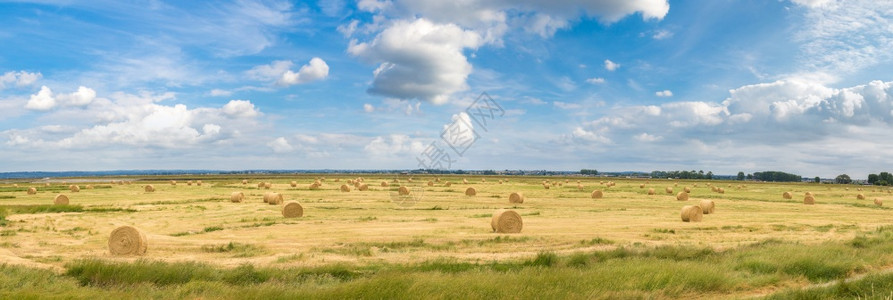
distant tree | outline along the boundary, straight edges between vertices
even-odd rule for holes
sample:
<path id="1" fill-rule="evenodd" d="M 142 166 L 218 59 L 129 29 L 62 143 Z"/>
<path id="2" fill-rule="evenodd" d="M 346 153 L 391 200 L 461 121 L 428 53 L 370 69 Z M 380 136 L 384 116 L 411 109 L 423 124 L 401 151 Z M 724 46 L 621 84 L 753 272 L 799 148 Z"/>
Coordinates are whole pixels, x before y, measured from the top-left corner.
<path id="1" fill-rule="evenodd" d="M 879 180 L 879 175 L 877 174 L 869 174 L 867 180 L 869 184 L 876 184 Z"/>
<path id="2" fill-rule="evenodd" d="M 745 180 L 745 173 L 739 171 L 737 175 L 737 180 L 741 181 Z"/>
<path id="3" fill-rule="evenodd" d="M 776 171 L 766 171 L 762 172 L 757 172 L 753 173 L 753 179 L 762 181 L 779 182 L 798 182 L 802 181 L 802 177 L 799 175 L 782 172 Z"/>
<path id="4" fill-rule="evenodd" d="M 597 175 L 599 174 L 597 170 L 595 169 L 581 169 L 580 173 L 583 175 Z"/>
<path id="5" fill-rule="evenodd" d="M 705 176 L 705 179 L 713 179 L 713 175 L 712 171 L 708 171 Z"/>
<path id="6" fill-rule="evenodd" d="M 754 178 L 753 174 L 747 174 L 746 177 L 747 180 L 753 180 Z"/>
<path id="7" fill-rule="evenodd" d="M 878 184 L 881 185 L 893 185 L 893 174 L 892 174 L 888 172 L 881 172 L 879 173 L 879 177 Z"/>
<path id="8" fill-rule="evenodd" d="M 835 179 L 835 182 L 839 184 L 848 184 L 852 182 L 851 177 L 846 174 L 840 174 L 842 175 L 838 175 Z"/>
<path id="9" fill-rule="evenodd" d="M 815 184 L 816 183 L 820 183 L 821 182 L 821 178 L 818 176 L 817 175 L 814 179 Z"/>

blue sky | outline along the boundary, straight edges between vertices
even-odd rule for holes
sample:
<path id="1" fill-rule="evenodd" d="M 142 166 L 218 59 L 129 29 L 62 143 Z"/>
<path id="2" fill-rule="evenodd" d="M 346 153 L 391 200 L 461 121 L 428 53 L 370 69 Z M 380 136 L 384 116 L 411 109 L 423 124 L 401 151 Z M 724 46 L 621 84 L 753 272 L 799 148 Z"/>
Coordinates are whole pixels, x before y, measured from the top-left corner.
<path id="1" fill-rule="evenodd" d="M 893 168 L 891 129 L 893 103 L 893 3 L 882 1 L 793 0 L 789 1 L 541 0 L 495 1 L 324 0 L 304 1 L 0 1 L 0 167 L 1 171 L 147 169 L 417 169 L 417 158 L 432 145 L 445 149 L 441 134 L 448 126 L 471 120 L 463 112 L 484 91 L 506 111 L 485 128 L 473 122 L 455 137 L 474 142 L 461 156 L 452 152 L 450 169 L 651 170 L 709 170 L 719 174 L 776 170 L 829 178 L 845 172 L 856 178 Z"/>

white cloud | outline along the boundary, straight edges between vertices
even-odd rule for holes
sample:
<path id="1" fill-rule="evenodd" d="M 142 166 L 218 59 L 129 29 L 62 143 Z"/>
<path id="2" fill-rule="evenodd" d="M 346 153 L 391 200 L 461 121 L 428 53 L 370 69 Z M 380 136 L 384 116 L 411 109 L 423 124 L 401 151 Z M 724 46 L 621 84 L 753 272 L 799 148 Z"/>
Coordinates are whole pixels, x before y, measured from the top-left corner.
<path id="1" fill-rule="evenodd" d="M 656 30 L 652 36 L 653 39 L 658 40 L 662 40 L 667 39 L 673 36 L 673 32 L 666 30 Z"/>
<path id="2" fill-rule="evenodd" d="M 42 78 L 42 74 L 39 72 L 33 73 L 25 71 L 9 71 L 0 76 L 0 90 L 4 89 L 8 84 L 13 84 L 18 87 L 27 86 L 31 85 L 41 78 Z"/>
<path id="3" fill-rule="evenodd" d="M 267 65 L 262 65 L 256 66 L 249 70 L 245 72 L 248 77 L 255 80 L 264 81 L 273 81 L 278 80 L 295 64 L 291 61 L 285 60 L 278 60 L 274 61 Z"/>
<path id="4" fill-rule="evenodd" d="M 608 59 L 607 58 L 604 62 L 604 68 L 609 71 L 614 71 L 620 67 L 621 65 L 612 61 Z"/>
<path id="5" fill-rule="evenodd" d="M 672 91 L 668 90 L 665 90 L 661 91 L 655 92 L 655 95 L 659 97 L 672 97 L 673 95 Z"/>
<path id="6" fill-rule="evenodd" d="M 634 140 L 635 139 L 642 142 L 654 142 L 663 139 L 663 137 L 659 136 L 657 136 L 646 133 L 642 133 L 634 136 Z"/>
<path id="7" fill-rule="evenodd" d="M 572 133 L 572 136 L 576 138 L 591 142 L 595 142 L 605 144 L 610 144 L 611 140 L 603 135 L 603 132 L 591 131 L 586 130 L 581 127 L 576 127 Z M 605 131 L 603 128 L 601 131 Z"/>
<path id="8" fill-rule="evenodd" d="M 378 35 L 371 42 L 363 43 L 351 42 L 347 52 L 371 62 L 381 63 L 374 73 L 374 78 L 369 93 L 401 99 L 418 99 L 437 104 L 445 103 L 453 93 L 468 89 L 466 80 L 472 69 L 462 51 L 466 49 L 475 49 L 482 44 L 481 36 L 473 31 L 464 30 L 453 24 L 442 25 L 433 23 L 425 19 L 417 19 L 413 21 L 396 21 Z"/>
<path id="9" fill-rule="evenodd" d="M 832 0 L 791 0 L 793 3 L 804 6 L 815 8 L 824 6 L 834 1 Z"/>
<path id="10" fill-rule="evenodd" d="M 325 79 L 329 73 L 329 67 L 324 60 L 314 56 L 307 65 L 302 66 L 297 73 L 289 70 L 282 74 L 280 79 L 276 83 L 287 86 L 291 85 L 307 83 L 313 81 Z"/>
<path id="11" fill-rule="evenodd" d="M 52 90 L 46 86 L 42 86 L 39 92 L 36 94 L 31 95 L 25 107 L 28 109 L 44 111 L 49 110 L 55 107 L 56 103 Z"/>
<path id="12" fill-rule="evenodd" d="M 227 90 L 217 89 L 212 89 L 209 94 L 212 96 L 216 97 L 220 96 L 224 96 L 224 97 L 232 95 L 232 92 Z"/>
<path id="13" fill-rule="evenodd" d="M 93 89 L 82 86 L 80 86 L 77 91 L 70 94 L 62 94 L 57 97 L 60 103 L 67 105 L 74 106 L 85 106 L 90 104 L 96 97 L 96 93 Z"/>
<path id="14" fill-rule="evenodd" d="M 601 84 L 605 83 L 605 79 L 600 77 L 595 77 L 587 79 L 586 78 L 586 82 L 592 84 Z"/>
<path id="15" fill-rule="evenodd" d="M 568 103 L 559 101 L 555 101 L 554 100 L 553 105 L 558 108 L 568 110 L 577 110 L 582 108 L 582 105 L 578 103 Z"/>
<path id="16" fill-rule="evenodd" d="M 425 146 L 421 141 L 412 138 L 406 135 L 398 134 L 392 134 L 387 136 L 380 136 L 376 137 L 364 147 L 364 150 L 373 157 L 389 157 L 410 155 L 414 157 L 423 151 Z"/>
<path id="17" fill-rule="evenodd" d="M 473 145 L 476 140 L 477 135 L 474 130 L 474 126 L 470 117 L 467 113 L 461 111 L 461 113 L 453 115 L 449 124 L 443 125 L 443 140 L 453 144 L 458 149 L 467 148 L 461 145 Z"/>
<path id="18" fill-rule="evenodd" d="M 363 105 L 363 108 L 365 112 L 370 113 L 375 111 L 375 107 L 372 105 L 367 103 Z"/>
<path id="19" fill-rule="evenodd" d="M 270 142 L 266 145 L 273 150 L 274 153 L 287 153 L 293 151 L 294 147 L 290 145 L 290 143 L 283 137 L 279 137 Z"/>
<path id="20" fill-rule="evenodd" d="M 228 116 L 233 117 L 245 117 L 249 118 L 254 117 L 260 114 L 258 110 L 255 108 L 254 104 L 247 100 L 231 100 L 221 108 L 222 112 Z"/>

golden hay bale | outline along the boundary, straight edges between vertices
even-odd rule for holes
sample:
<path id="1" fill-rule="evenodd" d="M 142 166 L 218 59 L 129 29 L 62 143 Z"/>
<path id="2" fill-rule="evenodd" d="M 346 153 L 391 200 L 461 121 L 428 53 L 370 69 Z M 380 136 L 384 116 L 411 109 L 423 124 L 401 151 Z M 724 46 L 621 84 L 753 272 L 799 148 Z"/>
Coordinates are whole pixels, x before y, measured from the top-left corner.
<path id="1" fill-rule="evenodd" d="M 265 183 L 264 182 L 260 182 L 259 184 L 258 182 L 257 188 L 259 188 L 260 189 L 265 187 Z"/>
<path id="2" fill-rule="evenodd" d="M 550 185 L 546 184 L 545 184 L 542 186 L 546 189 L 550 189 Z"/>
<path id="3" fill-rule="evenodd" d="M 861 188 L 857 188 L 857 191 L 861 191 L 864 189 Z"/>
<path id="4" fill-rule="evenodd" d="M 248 183 L 248 180 L 242 180 L 241 183 L 242 184 L 244 185 Z"/>
<path id="5" fill-rule="evenodd" d="M 291 187 L 297 187 L 297 181 L 291 181 L 290 184 Z"/>
<path id="6" fill-rule="evenodd" d="M 847 187 L 844 189 L 847 191 L 849 191 L 849 188 Z"/>
<path id="7" fill-rule="evenodd" d="M 716 192 L 718 192 L 718 188 L 715 186 L 711 186 L 711 191 Z"/>
<path id="8" fill-rule="evenodd" d="M 410 193 L 409 189 L 408 188 L 404 186 L 400 186 L 398 189 L 398 194 L 402 196 L 409 195 Z"/>
<path id="9" fill-rule="evenodd" d="M 400 182 L 399 179 L 395 179 L 391 182 L 394 183 L 399 183 Z"/>
<path id="10" fill-rule="evenodd" d="M 154 186 L 152 185 L 148 185 L 144 186 L 145 193 L 146 192 L 154 192 L 155 190 Z"/>
<path id="11" fill-rule="evenodd" d="M 350 192 L 351 190 L 349 185 L 345 184 L 343 184 L 342 186 L 341 184 L 340 191 L 343 192 Z"/>
<path id="12" fill-rule="evenodd" d="M 322 182 L 319 180 L 315 180 L 314 183 L 320 186 L 322 185 Z"/>
<path id="13" fill-rule="evenodd" d="M 337 178 L 333 181 L 336 182 L 340 182 L 340 178 Z"/>
<path id="14" fill-rule="evenodd" d="M 316 183 L 312 183 L 309 187 L 310 190 L 315 190 L 319 189 L 320 185 Z"/>
<path id="15" fill-rule="evenodd" d="M 470 187 L 466 189 L 465 194 L 467 196 L 475 196 L 476 194 L 476 190 L 472 187 Z"/>
<path id="16" fill-rule="evenodd" d="M 686 193 L 691 193 L 691 189 L 688 187 L 684 187 L 683 191 Z"/>
<path id="17" fill-rule="evenodd" d="M 724 194 L 725 190 L 724 192 L 724 188 L 718 188 L 718 193 L 723 194 Z"/>
<path id="18" fill-rule="evenodd" d="M 171 180 L 170 183 L 172 186 L 176 186 L 177 185 L 177 181 L 175 180 Z"/>
<path id="19" fill-rule="evenodd" d="M 51 186 L 51 184 L 49 183 L 45 183 L 44 186 L 47 187 Z"/>
<path id="20" fill-rule="evenodd" d="M 501 180 L 498 181 L 499 184 L 503 184 L 503 181 Z"/>
<path id="21" fill-rule="evenodd" d="M 648 195 L 654 195 L 655 193 L 654 189 L 653 188 L 649 188 L 648 193 L 647 191 Z"/>
<path id="22" fill-rule="evenodd" d="M 200 180 L 197 180 L 196 183 L 197 186 L 200 186 L 204 183 Z"/>
<path id="23" fill-rule="evenodd" d="M 703 216 L 703 212 L 700 206 L 689 205 L 683 207 L 681 211 L 681 215 L 682 221 L 687 222 L 700 222 Z"/>
<path id="24" fill-rule="evenodd" d="M 815 204 L 815 199 L 813 195 L 806 195 L 804 198 L 804 204 L 811 205 Z"/>
<path id="25" fill-rule="evenodd" d="M 18 188 L 20 186 L 17 184 L 13 184 L 14 189 L 15 188 Z"/>
<path id="26" fill-rule="evenodd" d="M 860 200 L 865 200 L 865 198 L 864 194 L 861 194 L 861 193 L 857 195 L 857 199 Z"/>
<path id="27" fill-rule="evenodd" d="M 434 186 L 434 182 L 432 181 L 428 181 L 427 184 L 427 186 L 432 187 L 430 186 Z"/>
<path id="28" fill-rule="evenodd" d="M 268 189 L 272 188 L 272 183 L 270 182 L 265 182 L 264 185 L 264 189 Z"/>
<path id="29" fill-rule="evenodd" d="M 811 192 L 807 192 L 806 191 L 805 196 L 813 196 L 815 195 Z"/>
<path id="30" fill-rule="evenodd" d="M 295 201 L 292 201 L 283 206 L 282 211 L 282 215 L 286 218 L 302 217 L 303 215 L 303 208 L 300 203 L 299 203 Z"/>
<path id="31" fill-rule="evenodd" d="M 668 194 L 672 194 L 673 192 L 673 188 L 671 187 L 667 187 L 666 186 L 665 191 Z"/>
<path id="32" fill-rule="evenodd" d="M 29 195 L 33 195 L 37 193 L 37 189 L 33 187 L 29 187 L 27 191 L 28 196 Z"/>
<path id="33" fill-rule="evenodd" d="M 699 204 L 703 214 L 713 214 L 715 209 L 715 204 L 713 200 L 701 200 Z"/>
<path id="34" fill-rule="evenodd" d="M 354 180 L 350 179 L 345 182 L 349 185 L 353 185 L 355 182 Z"/>
<path id="35" fill-rule="evenodd" d="M 190 180 L 188 181 L 187 182 L 187 186 L 192 186 L 193 182 Z"/>
<path id="36" fill-rule="evenodd" d="M 273 205 L 282 204 L 284 199 L 282 194 L 274 192 L 269 192 L 265 194 L 263 198 L 264 202 Z"/>
<path id="37" fill-rule="evenodd" d="M 412 183 L 413 182 L 413 178 L 409 178 L 408 177 L 407 182 Z"/>
<path id="38" fill-rule="evenodd" d="M 521 232 L 523 226 L 523 222 L 521 216 L 516 212 L 512 210 L 500 209 L 495 211 L 492 217 L 491 222 L 491 227 L 494 232 L 501 233 L 517 233 Z"/>
<path id="39" fill-rule="evenodd" d="M 481 180 L 482 183 L 486 182 L 486 181 L 483 177 Z"/>
<path id="40" fill-rule="evenodd" d="M 645 186 L 645 184 L 640 184 L 639 186 L 640 188 L 644 188 Z"/>
<path id="41" fill-rule="evenodd" d="M 510 203 L 523 203 L 525 198 L 524 198 L 523 194 L 516 192 L 514 192 L 510 194 L 509 199 Z"/>
<path id="42" fill-rule="evenodd" d="M 389 185 L 386 181 L 382 181 L 380 185 L 382 186 L 380 187 L 388 187 Z"/>
<path id="43" fill-rule="evenodd" d="M 791 199 L 793 198 L 793 194 L 790 192 L 784 192 L 783 194 L 783 198 L 786 199 Z"/>
<path id="44" fill-rule="evenodd" d="M 591 198 L 595 199 L 602 198 L 603 196 L 603 192 L 600 190 L 594 190 L 591 194 Z"/>
<path id="45" fill-rule="evenodd" d="M 73 192 L 78 192 L 80 191 L 80 187 L 76 185 L 70 185 L 69 188 L 70 191 Z"/>
<path id="46" fill-rule="evenodd" d="M 441 182 L 441 179 L 438 177 L 436 177 L 435 180 L 435 182 L 439 182 L 437 183 Z"/>
<path id="47" fill-rule="evenodd" d="M 94 186 L 92 185 L 86 185 L 85 188 L 88 189 L 94 189 Z"/>
<path id="48" fill-rule="evenodd" d="M 878 206 L 882 206 L 883 204 L 882 200 L 875 198 L 873 202 L 874 202 L 874 204 Z"/>
<path id="49" fill-rule="evenodd" d="M 244 199 L 244 193 L 240 192 L 232 192 L 231 195 L 231 202 L 238 203 L 243 201 Z"/>
<path id="50" fill-rule="evenodd" d="M 108 243 L 110 253 L 113 255 L 142 255 L 146 253 L 148 243 L 145 235 L 137 229 L 131 226 L 122 226 L 113 230 L 110 235 Z"/>
<path id="51" fill-rule="evenodd" d="M 678 187 L 678 183 L 674 183 L 674 187 Z"/>
<path id="52" fill-rule="evenodd" d="M 468 180 L 467 179 L 463 179 L 463 184 L 468 184 Z"/>
<path id="53" fill-rule="evenodd" d="M 54 204 L 57 205 L 68 205 L 69 203 L 69 199 L 66 195 L 62 194 L 59 194 L 54 197 Z"/>
<path id="54" fill-rule="evenodd" d="M 368 191 L 369 188 L 368 185 L 363 183 L 358 186 L 358 190 L 363 191 Z"/>
<path id="55" fill-rule="evenodd" d="M 689 194 L 683 191 L 677 194 L 676 197 L 678 201 L 685 201 L 689 200 Z"/>
<path id="56" fill-rule="evenodd" d="M 446 187 L 451 187 L 452 183 L 448 181 L 446 181 L 444 185 Z"/>

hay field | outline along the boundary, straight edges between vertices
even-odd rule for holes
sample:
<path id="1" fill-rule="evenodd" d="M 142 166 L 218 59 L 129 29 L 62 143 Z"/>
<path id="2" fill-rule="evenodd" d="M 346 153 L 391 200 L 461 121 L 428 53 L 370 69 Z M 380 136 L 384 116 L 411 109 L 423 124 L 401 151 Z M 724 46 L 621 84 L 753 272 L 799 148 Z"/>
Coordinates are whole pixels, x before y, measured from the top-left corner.
<path id="1" fill-rule="evenodd" d="M 30 269 L 47 269 L 59 275 L 83 260 L 130 263 L 147 261 L 171 263 L 196 262 L 216 268 L 230 269 L 248 265 L 260 268 L 324 268 L 335 265 L 367 269 L 382 266 L 411 266 L 441 261 L 480 265 L 519 262 L 542 257 L 572 257 L 581 253 L 605 253 L 622 249 L 704 249 L 719 253 L 777 243 L 807 250 L 815 246 L 844 244 L 891 225 L 891 207 L 875 205 L 874 199 L 893 204 L 893 197 L 886 188 L 802 183 L 771 183 L 570 177 L 411 176 L 383 176 L 329 175 L 162 177 L 128 178 L 132 184 L 111 183 L 119 178 L 86 179 L 70 178 L 63 182 L 12 182 L 0 186 L 0 205 L 8 214 L 0 232 L 0 263 Z M 808 275 L 783 277 L 774 282 L 749 283 L 703 294 L 694 290 L 657 290 L 655 295 L 673 298 L 694 294 L 737 298 L 774 292 L 820 283 Z M 146 235 L 149 247 L 144 256 L 116 256 L 109 254 L 108 239 L 114 228 L 127 225 L 136 227 Z M 521 233 L 499 235 L 491 230 L 491 217 L 496 209 L 512 209 L 524 219 Z M 684 205 L 697 205 L 703 199 L 714 200 L 716 210 L 698 222 L 682 222 L 680 211 Z M 263 195 L 269 192 L 281 193 L 285 202 L 298 201 L 303 208 L 303 217 L 283 218 L 281 205 L 264 204 Z M 893 264 L 893 255 L 877 255 L 844 273 L 849 276 L 881 271 Z M 341 190 L 343 184 L 362 176 L 369 189 L 361 192 L 351 184 L 349 193 Z M 650 187 L 657 191 L 690 189 L 688 200 L 679 202 L 675 193 L 647 194 Z M 69 206 L 53 206 L 55 195 L 64 194 L 70 198 Z M 508 198 L 513 191 L 524 194 L 523 203 L 511 203 Z M 803 205 L 804 193 L 813 192 L 816 205 Z M 243 202 L 230 201 L 233 192 L 244 192 Z M 399 197 L 399 186 L 409 187 L 410 197 Z M 320 177 L 326 178 L 316 190 L 309 187 Z M 476 196 L 465 196 L 468 186 L 476 189 Z M 709 184 L 724 188 L 724 193 L 714 192 Z M 594 190 L 602 191 L 602 198 L 591 197 Z M 78 185 L 81 191 L 71 192 L 69 185 Z M 792 199 L 783 199 L 783 192 L 792 192 Z M 263 182 L 271 183 L 270 189 L 258 187 Z M 155 190 L 147 193 L 145 185 L 152 185 Z M 38 190 L 34 195 L 27 192 L 32 186 Z M 201 180 L 203 185 L 186 184 Z"/>

